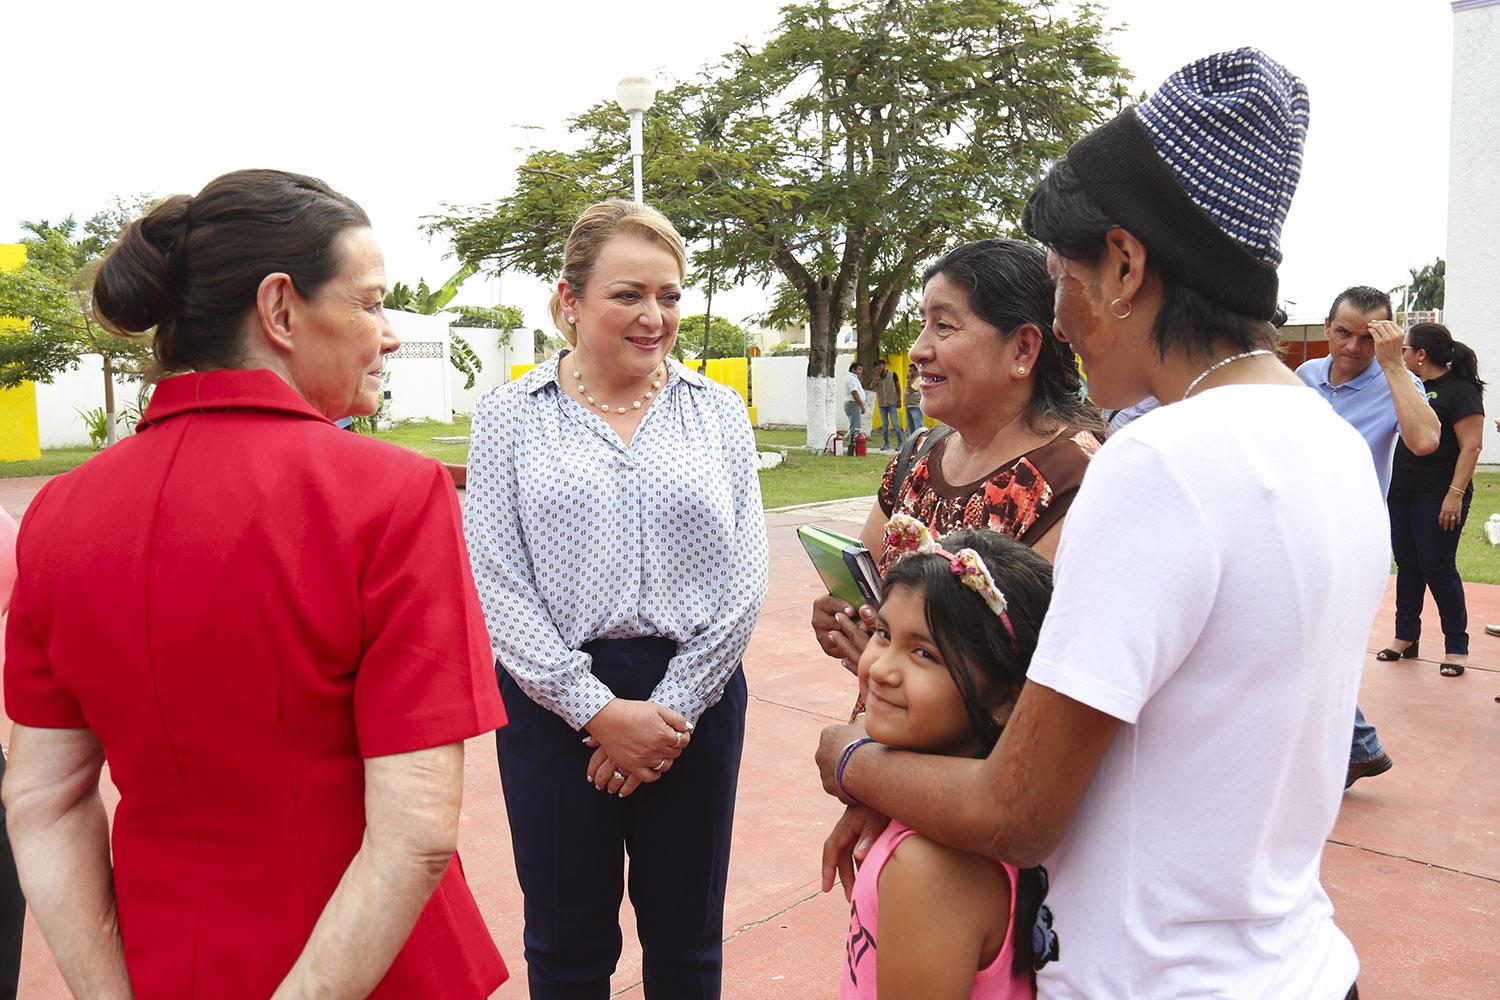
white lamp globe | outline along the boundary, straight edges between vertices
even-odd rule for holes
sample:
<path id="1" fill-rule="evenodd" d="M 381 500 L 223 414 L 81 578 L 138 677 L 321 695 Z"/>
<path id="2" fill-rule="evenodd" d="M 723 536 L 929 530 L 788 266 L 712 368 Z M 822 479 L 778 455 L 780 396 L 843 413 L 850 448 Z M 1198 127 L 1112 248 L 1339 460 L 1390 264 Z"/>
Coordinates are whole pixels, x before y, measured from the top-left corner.
<path id="1" fill-rule="evenodd" d="M 617 102 L 623 111 L 630 113 L 644 112 L 653 104 L 656 93 L 656 86 L 650 78 L 641 76 L 632 76 L 621 79 L 617 85 Z"/>

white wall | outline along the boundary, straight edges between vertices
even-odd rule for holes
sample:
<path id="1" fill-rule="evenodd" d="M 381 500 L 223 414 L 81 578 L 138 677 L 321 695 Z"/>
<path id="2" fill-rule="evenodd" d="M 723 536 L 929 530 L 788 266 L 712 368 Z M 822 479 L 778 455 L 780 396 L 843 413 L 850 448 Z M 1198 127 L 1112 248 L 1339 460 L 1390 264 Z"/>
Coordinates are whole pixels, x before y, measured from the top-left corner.
<path id="1" fill-rule="evenodd" d="M 88 433 L 78 411 L 104 407 L 104 389 L 102 360 L 96 356 L 86 356 L 77 370 L 56 374 L 53 384 L 38 383 L 36 387 L 40 448 L 87 447 L 90 443 Z M 129 382 L 115 375 L 115 403 L 117 412 L 123 412 L 127 403 L 134 403 L 140 388 L 140 382 Z M 122 422 L 116 430 L 122 436 L 132 429 Z"/>
<path id="2" fill-rule="evenodd" d="M 1500 296 L 1495 277 L 1500 274 L 1500 244 L 1495 241 L 1495 230 L 1500 224 L 1500 0 L 1462 0 L 1453 4 L 1454 27 L 1446 284 L 1445 321 L 1456 337 L 1476 350 L 1482 376 L 1491 385 L 1491 397 L 1500 389 Z M 1500 439 L 1487 419 L 1481 461 L 1500 462 Z"/>
<path id="3" fill-rule="evenodd" d="M 451 419 L 452 401 L 449 373 L 453 370 L 449 361 L 448 318 L 443 316 L 426 316 L 387 309 L 386 314 L 402 344 L 401 349 L 386 359 L 385 367 L 388 377 L 386 388 L 390 393 L 388 420 L 428 419 L 446 422 Z"/>
<path id="4" fill-rule="evenodd" d="M 531 363 L 534 357 L 532 331 L 524 328 L 511 331 L 510 335 L 515 347 L 501 346 L 500 341 L 501 331 L 491 329 L 454 327 L 453 330 L 471 346 L 482 362 L 482 368 L 472 389 L 464 389 L 465 376 L 450 365 L 449 372 L 451 402 L 453 411 L 471 415 L 480 396 L 494 386 L 508 381 L 511 364 Z"/>
<path id="5" fill-rule="evenodd" d="M 751 359 L 751 375 L 758 422 L 762 425 L 808 426 L 809 420 L 807 357 L 763 357 Z M 836 359 L 834 385 L 834 410 L 837 427 L 847 430 L 847 421 L 842 404 L 842 389 L 844 377 L 854 359 L 854 354 L 839 354 Z"/>

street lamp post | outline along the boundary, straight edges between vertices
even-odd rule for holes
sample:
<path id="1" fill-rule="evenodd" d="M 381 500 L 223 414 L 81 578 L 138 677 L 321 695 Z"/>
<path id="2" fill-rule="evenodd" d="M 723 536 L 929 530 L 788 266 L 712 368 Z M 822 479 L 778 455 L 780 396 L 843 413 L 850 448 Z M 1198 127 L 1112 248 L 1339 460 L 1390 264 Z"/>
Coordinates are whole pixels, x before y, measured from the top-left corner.
<path id="1" fill-rule="evenodd" d="M 645 111 L 650 108 L 654 100 L 656 89 L 654 82 L 648 77 L 633 76 L 621 79 L 617 85 L 617 104 L 629 115 L 631 150 L 633 165 L 633 182 L 634 200 L 638 203 L 643 203 L 642 165 L 643 147 L 643 119 Z"/>

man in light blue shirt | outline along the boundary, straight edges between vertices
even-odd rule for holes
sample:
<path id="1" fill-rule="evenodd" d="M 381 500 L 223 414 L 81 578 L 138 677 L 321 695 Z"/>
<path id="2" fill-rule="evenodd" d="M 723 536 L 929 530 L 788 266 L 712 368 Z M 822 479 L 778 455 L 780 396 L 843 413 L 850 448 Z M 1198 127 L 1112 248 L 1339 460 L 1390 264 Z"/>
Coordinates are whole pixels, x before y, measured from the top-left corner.
<path id="1" fill-rule="evenodd" d="M 1430 454 L 1439 444 L 1440 424 L 1426 397 L 1421 381 L 1404 366 L 1404 331 L 1392 321 L 1391 305 L 1387 294 L 1369 286 L 1354 286 L 1341 293 L 1335 300 L 1324 323 L 1329 345 L 1329 357 L 1307 361 L 1295 371 L 1299 378 L 1326 398 L 1338 414 L 1358 430 L 1370 448 L 1383 497 L 1389 488 L 1394 448 L 1398 435 L 1415 455 Z M 1358 706 L 1346 787 L 1361 778 L 1386 772 L 1393 765 Z"/>

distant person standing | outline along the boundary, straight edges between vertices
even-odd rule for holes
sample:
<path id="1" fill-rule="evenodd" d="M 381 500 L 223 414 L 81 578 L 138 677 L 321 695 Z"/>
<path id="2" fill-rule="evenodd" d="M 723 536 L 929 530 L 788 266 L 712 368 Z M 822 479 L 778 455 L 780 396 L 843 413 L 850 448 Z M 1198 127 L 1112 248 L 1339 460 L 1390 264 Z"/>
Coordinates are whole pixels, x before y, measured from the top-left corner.
<path id="1" fill-rule="evenodd" d="M 1457 677 L 1465 672 L 1468 650 L 1467 611 L 1462 582 L 1456 567 L 1456 550 L 1473 496 L 1472 479 L 1481 447 L 1484 382 L 1478 377 L 1476 356 L 1441 324 L 1423 323 L 1409 329 L 1402 349 L 1408 369 L 1422 379 L 1426 395 L 1441 424 L 1440 444 L 1428 455 L 1419 455 L 1399 442 L 1396 447 L 1388 499 L 1393 553 L 1397 564 L 1395 636 L 1390 648 L 1379 655 L 1383 660 L 1414 656 L 1420 634 L 1424 592 L 1430 589 L 1439 609 L 1446 650 L 1439 670 L 1443 677 Z"/>
<path id="2" fill-rule="evenodd" d="M 924 427 L 924 415 L 922 407 L 920 370 L 916 364 L 910 364 L 904 402 L 908 423 L 908 432 L 915 434 Z"/>
<path id="3" fill-rule="evenodd" d="M 860 432 L 863 416 L 866 412 L 865 399 L 865 390 L 861 381 L 863 370 L 860 362 L 854 362 L 850 367 L 845 377 L 843 393 L 844 406 L 849 425 L 847 455 L 853 456 L 855 452 L 854 443 L 855 436 Z"/>
<path id="4" fill-rule="evenodd" d="M 894 429 L 898 449 L 904 442 L 904 435 L 900 422 L 901 398 L 901 385 L 895 373 L 890 371 L 886 362 L 882 361 L 877 364 L 875 390 L 882 423 L 882 450 L 890 450 L 890 431 Z"/>
<path id="5" fill-rule="evenodd" d="M 1361 434 L 1371 452 L 1382 497 L 1390 485 L 1393 454 L 1398 438 L 1415 455 L 1428 455 L 1439 445 L 1439 419 L 1429 404 L 1419 379 L 1404 367 L 1403 332 L 1393 321 L 1389 296 L 1384 292 L 1369 286 L 1353 286 L 1340 293 L 1331 306 L 1324 325 L 1329 345 L 1328 357 L 1306 361 L 1297 370 L 1298 378 L 1325 397 L 1335 411 Z M 1364 777 L 1385 773 L 1393 766 L 1374 729 L 1356 705 L 1354 730 L 1345 788 Z M 1402 653 L 1388 650 L 1376 655 L 1382 661 L 1399 659 Z"/>

